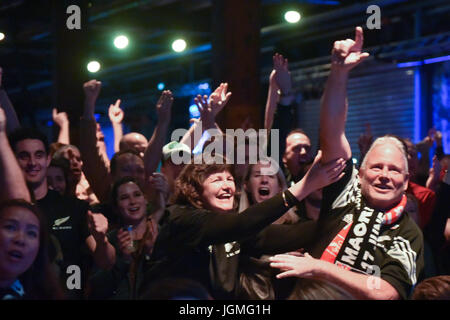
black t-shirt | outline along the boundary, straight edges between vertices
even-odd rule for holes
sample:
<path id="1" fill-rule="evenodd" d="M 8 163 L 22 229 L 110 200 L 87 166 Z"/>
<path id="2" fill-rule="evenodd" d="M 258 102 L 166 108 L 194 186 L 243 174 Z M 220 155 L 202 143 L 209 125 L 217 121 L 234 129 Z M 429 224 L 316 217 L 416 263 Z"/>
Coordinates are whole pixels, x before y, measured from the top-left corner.
<path id="1" fill-rule="evenodd" d="M 381 278 L 391 284 L 398 292 L 402 299 L 406 299 L 410 294 L 416 283 L 421 280 L 424 267 L 424 248 L 422 232 L 407 212 L 403 212 L 402 217 L 391 225 L 381 225 L 377 237 L 371 242 L 363 242 L 359 238 L 347 236 L 349 245 L 344 254 L 344 244 L 339 252 L 335 263 L 346 266 L 353 271 L 373 275 L 374 269 L 367 269 L 368 265 L 378 266 Z M 322 254 L 328 245 L 347 223 L 353 221 L 353 227 L 365 219 L 362 213 L 367 207 L 366 201 L 362 195 L 356 169 L 349 159 L 345 172 L 345 176 L 336 183 L 324 188 L 321 212 L 316 228 L 316 238 L 310 252 L 316 258 L 320 258 Z M 365 253 L 363 260 L 355 259 L 357 251 Z M 371 232 L 367 223 L 367 233 Z M 374 209 L 375 214 L 379 213 Z"/>
<path id="2" fill-rule="evenodd" d="M 65 275 L 67 266 L 72 265 L 76 265 L 81 268 L 85 262 L 87 251 L 85 243 L 87 237 L 90 235 L 87 224 L 87 211 L 90 205 L 85 201 L 72 197 L 61 196 L 58 192 L 49 189 L 45 197 L 37 201 L 38 206 L 44 214 L 47 221 L 49 233 L 53 235 L 59 242 L 63 256 L 63 263 L 61 271 Z"/>

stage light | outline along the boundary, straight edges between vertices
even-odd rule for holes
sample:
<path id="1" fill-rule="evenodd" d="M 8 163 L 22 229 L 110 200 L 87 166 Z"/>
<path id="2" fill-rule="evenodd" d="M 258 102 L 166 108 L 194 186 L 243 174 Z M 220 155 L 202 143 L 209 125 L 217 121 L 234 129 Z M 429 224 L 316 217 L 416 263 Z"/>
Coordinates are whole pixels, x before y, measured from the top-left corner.
<path id="1" fill-rule="evenodd" d="M 4 38 L 5 40 L 5 34 L 1 32 L 0 33 L 0 40 L 1 42 Z"/>
<path id="2" fill-rule="evenodd" d="M 160 82 L 159 84 L 158 82 L 157 89 L 161 91 L 165 88 L 165 84 L 162 82 Z"/>
<path id="3" fill-rule="evenodd" d="M 301 15 L 300 14 L 298 11 L 287 11 L 284 16 L 285 20 L 289 23 L 296 23 L 301 19 Z"/>
<path id="4" fill-rule="evenodd" d="M 114 46 L 119 49 L 123 49 L 127 47 L 129 43 L 129 41 L 127 37 L 123 35 L 119 35 L 121 36 L 117 36 L 114 40 Z"/>
<path id="5" fill-rule="evenodd" d="M 99 71 L 101 66 L 99 62 L 97 61 L 90 61 L 87 65 L 87 70 L 92 73 L 98 72 Z"/>
<path id="6" fill-rule="evenodd" d="M 176 39 L 172 44 L 172 49 L 176 52 L 180 52 L 184 51 L 187 45 L 185 40 L 181 39 Z"/>

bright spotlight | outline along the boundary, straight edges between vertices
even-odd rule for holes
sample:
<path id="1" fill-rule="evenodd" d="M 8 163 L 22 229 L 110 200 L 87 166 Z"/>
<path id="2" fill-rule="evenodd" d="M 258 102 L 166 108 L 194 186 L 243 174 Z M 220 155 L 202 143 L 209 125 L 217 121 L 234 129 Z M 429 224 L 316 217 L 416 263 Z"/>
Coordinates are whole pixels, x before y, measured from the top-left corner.
<path id="1" fill-rule="evenodd" d="M 0 40 L 1 42 L 4 38 L 5 40 L 5 34 L 1 32 L 0 33 Z"/>
<path id="2" fill-rule="evenodd" d="M 180 52 L 184 51 L 187 45 L 185 40 L 181 39 L 176 39 L 172 44 L 172 49 L 176 52 Z"/>
<path id="3" fill-rule="evenodd" d="M 285 20 L 289 23 L 297 23 L 301 18 L 301 16 L 299 12 L 295 11 L 287 11 L 284 16 Z"/>
<path id="4" fill-rule="evenodd" d="M 158 82 L 157 89 L 161 91 L 165 88 L 165 84 L 162 82 L 160 82 L 159 84 Z"/>
<path id="5" fill-rule="evenodd" d="M 119 49 L 123 49 L 127 47 L 129 43 L 129 41 L 127 37 L 123 35 L 119 35 L 121 36 L 117 36 L 114 40 L 114 43 L 115 47 Z"/>
<path id="6" fill-rule="evenodd" d="M 87 65 L 87 70 L 92 73 L 94 73 L 100 70 L 100 66 L 101 67 L 99 62 L 97 61 L 90 61 Z"/>

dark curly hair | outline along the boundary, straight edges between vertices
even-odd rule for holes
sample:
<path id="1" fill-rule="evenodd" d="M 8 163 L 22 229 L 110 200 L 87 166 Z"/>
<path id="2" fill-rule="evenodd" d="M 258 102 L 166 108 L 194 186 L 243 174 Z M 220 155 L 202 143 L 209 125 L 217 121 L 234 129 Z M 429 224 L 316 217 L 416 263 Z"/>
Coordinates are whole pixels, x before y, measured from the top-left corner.
<path id="1" fill-rule="evenodd" d="M 227 171 L 234 177 L 234 166 L 223 161 L 223 165 L 219 163 L 205 164 L 206 163 L 196 164 L 194 159 L 193 163 L 186 165 L 175 182 L 175 192 L 172 198 L 172 203 L 195 206 L 197 208 L 204 208 L 201 198 L 203 191 L 203 183 L 208 176 L 212 174 Z"/>

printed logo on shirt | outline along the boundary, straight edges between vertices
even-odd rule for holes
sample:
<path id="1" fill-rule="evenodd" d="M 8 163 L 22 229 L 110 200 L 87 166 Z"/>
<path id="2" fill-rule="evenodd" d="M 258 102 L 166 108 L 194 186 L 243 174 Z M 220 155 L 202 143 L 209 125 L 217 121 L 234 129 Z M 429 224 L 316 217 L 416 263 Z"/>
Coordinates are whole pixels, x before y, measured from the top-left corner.
<path id="1" fill-rule="evenodd" d="M 53 225 L 52 228 L 54 230 L 59 230 L 72 229 L 72 226 L 60 226 L 69 220 L 70 218 L 70 216 L 68 216 L 63 218 L 57 219 L 55 220 Z"/>

